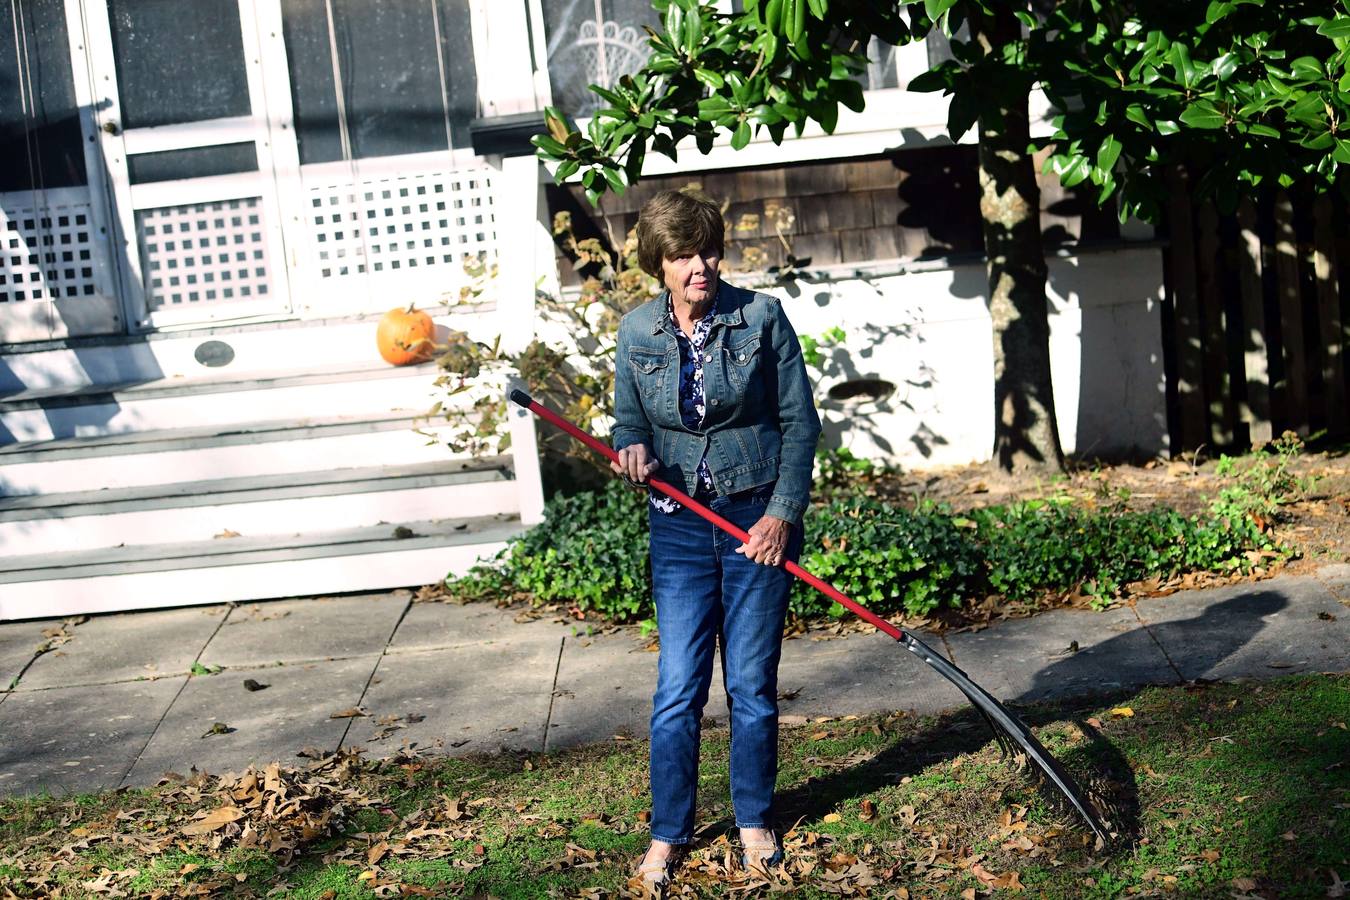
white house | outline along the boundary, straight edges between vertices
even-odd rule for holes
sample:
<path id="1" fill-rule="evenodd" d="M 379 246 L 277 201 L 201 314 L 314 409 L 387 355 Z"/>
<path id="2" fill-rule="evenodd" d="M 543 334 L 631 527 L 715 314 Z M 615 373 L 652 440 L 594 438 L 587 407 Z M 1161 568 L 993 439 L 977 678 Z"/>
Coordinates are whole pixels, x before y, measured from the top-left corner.
<path id="1" fill-rule="evenodd" d="M 458 458 L 412 429 L 437 398 L 434 364 L 393 369 L 375 354 L 374 326 L 385 309 L 417 303 L 447 327 L 521 348 L 533 337 L 535 290 L 567 291 L 571 268 L 557 266 L 547 222 L 575 201 L 538 166 L 526 142 L 549 103 L 586 115 L 588 82 L 611 83 L 645 59 L 642 25 L 658 25 L 649 3 L 632 0 L 192 0 L 21 0 L 0 11 L 0 533 L 0 620 L 431 583 L 493 551 L 543 513 L 533 422 L 513 416 L 511 452 L 491 459 Z M 873 48 L 865 113 L 843 115 L 835 134 L 681 156 L 685 171 L 651 158 L 651 185 L 698 179 L 731 201 L 732 277 L 751 281 L 782 244 L 813 260 L 806 278 L 784 292 L 794 324 L 807 335 L 841 324 L 850 337 L 818 385 L 832 442 L 909 466 L 986 459 L 991 445 L 992 356 L 980 258 L 936 224 L 954 213 L 940 196 L 961 178 L 962 148 L 942 148 L 944 101 L 902 90 L 941 47 Z M 1081 211 L 1054 209 L 1050 190 L 1045 222 L 1068 235 L 1051 264 L 1053 376 L 1066 449 L 1157 452 L 1166 442 L 1159 318 L 1162 278 L 1159 249 L 1135 228 L 1090 237 Z M 499 263 L 500 275 L 477 303 L 459 303 L 465 256 Z M 629 224 L 641 191 L 612 211 Z"/>

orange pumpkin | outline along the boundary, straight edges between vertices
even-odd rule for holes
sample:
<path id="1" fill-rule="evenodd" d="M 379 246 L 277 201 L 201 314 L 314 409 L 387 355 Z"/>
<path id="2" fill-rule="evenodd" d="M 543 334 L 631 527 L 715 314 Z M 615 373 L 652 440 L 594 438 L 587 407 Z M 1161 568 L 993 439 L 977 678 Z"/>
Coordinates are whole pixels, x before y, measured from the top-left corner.
<path id="1" fill-rule="evenodd" d="M 431 317 L 425 312 L 416 309 L 413 304 L 406 308 L 392 308 L 382 317 L 377 330 L 377 347 L 382 358 L 394 365 L 405 365 L 425 361 L 434 353 L 435 326 Z"/>

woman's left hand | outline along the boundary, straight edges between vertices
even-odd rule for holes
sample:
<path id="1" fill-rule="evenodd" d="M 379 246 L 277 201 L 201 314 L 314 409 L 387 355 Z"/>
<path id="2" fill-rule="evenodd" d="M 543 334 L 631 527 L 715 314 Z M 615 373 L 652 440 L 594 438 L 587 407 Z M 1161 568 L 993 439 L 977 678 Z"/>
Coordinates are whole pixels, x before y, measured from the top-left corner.
<path id="1" fill-rule="evenodd" d="M 785 553 L 792 525 L 788 522 L 773 516 L 765 515 L 749 529 L 750 541 L 737 548 L 736 552 L 744 555 L 754 562 L 772 566 L 781 565 L 785 558 Z"/>

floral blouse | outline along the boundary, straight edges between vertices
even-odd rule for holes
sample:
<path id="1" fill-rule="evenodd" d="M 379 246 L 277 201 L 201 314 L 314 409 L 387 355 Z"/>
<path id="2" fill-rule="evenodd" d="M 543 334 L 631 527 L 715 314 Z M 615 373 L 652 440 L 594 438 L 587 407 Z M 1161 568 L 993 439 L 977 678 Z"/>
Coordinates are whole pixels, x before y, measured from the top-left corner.
<path id="1" fill-rule="evenodd" d="M 703 348 L 712 326 L 716 308 L 715 299 L 703 317 L 694 324 L 692 335 L 686 335 L 676 322 L 672 301 L 668 299 L 667 317 L 676 335 L 680 353 L 679 406 L 684 425 L 692 430 L 701 429 L 706 409 L 705 402 L 703 364 Z M 683 508 L 679 502 L 651 491 L 650 501 L 653 508 L 667 514 L 672 514 Z M 698 489 L 713 492 L 712 475 L 705 456 L 697 466 Z"/>

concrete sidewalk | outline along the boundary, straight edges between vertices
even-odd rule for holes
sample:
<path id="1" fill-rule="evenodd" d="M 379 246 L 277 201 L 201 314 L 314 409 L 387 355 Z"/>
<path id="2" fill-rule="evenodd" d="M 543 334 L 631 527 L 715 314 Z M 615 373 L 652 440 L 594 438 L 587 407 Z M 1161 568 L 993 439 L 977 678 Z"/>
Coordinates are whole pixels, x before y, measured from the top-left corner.
<path id="1" fill-rule="evenodd" d="M 152 784 L 166 771 L 186 772 L 191 766 L 217 773 L 277 759 L 292 762 L 299 751 L 359 748 L 378 758 L 406 748 L 459 755 L 513 748 L 539 752 L 646 731 L 657 658 L 632 628 L 587 635 L 585 624 L 539 620 L 517 625 L 509 612 L 486 606 L 413 603 L 408 591 L 385 594 L 302 599 L 100 616 L 63 629 L 60 619 L 0 624 L 0 687 L 18 684 L 0 696 L 0 794 L 60 793 Z M 998 623 L 980 632 L 922 637 L 1000 699 L 1023 702 L 1198 679 L 1269 678 L 1293 672 L 1350 672 L 1350 564 L 1321 567 L 1314 577 L 1284 577 L 1210 590 L 1184 592 L 1101 613 L 1062 610 Z M 935 672 L 880 634 L 821 639 L 815 634 L 786 641 L 780 673 L 781 711 L 786 720 L 903 709 L 925 714 L 964 704 L 964 698 Z M 706 714 L 725 720 L 726 702 L 716 677 Z M 49 640 L 61 643 L 38 656 L 35 649 Z"/>

